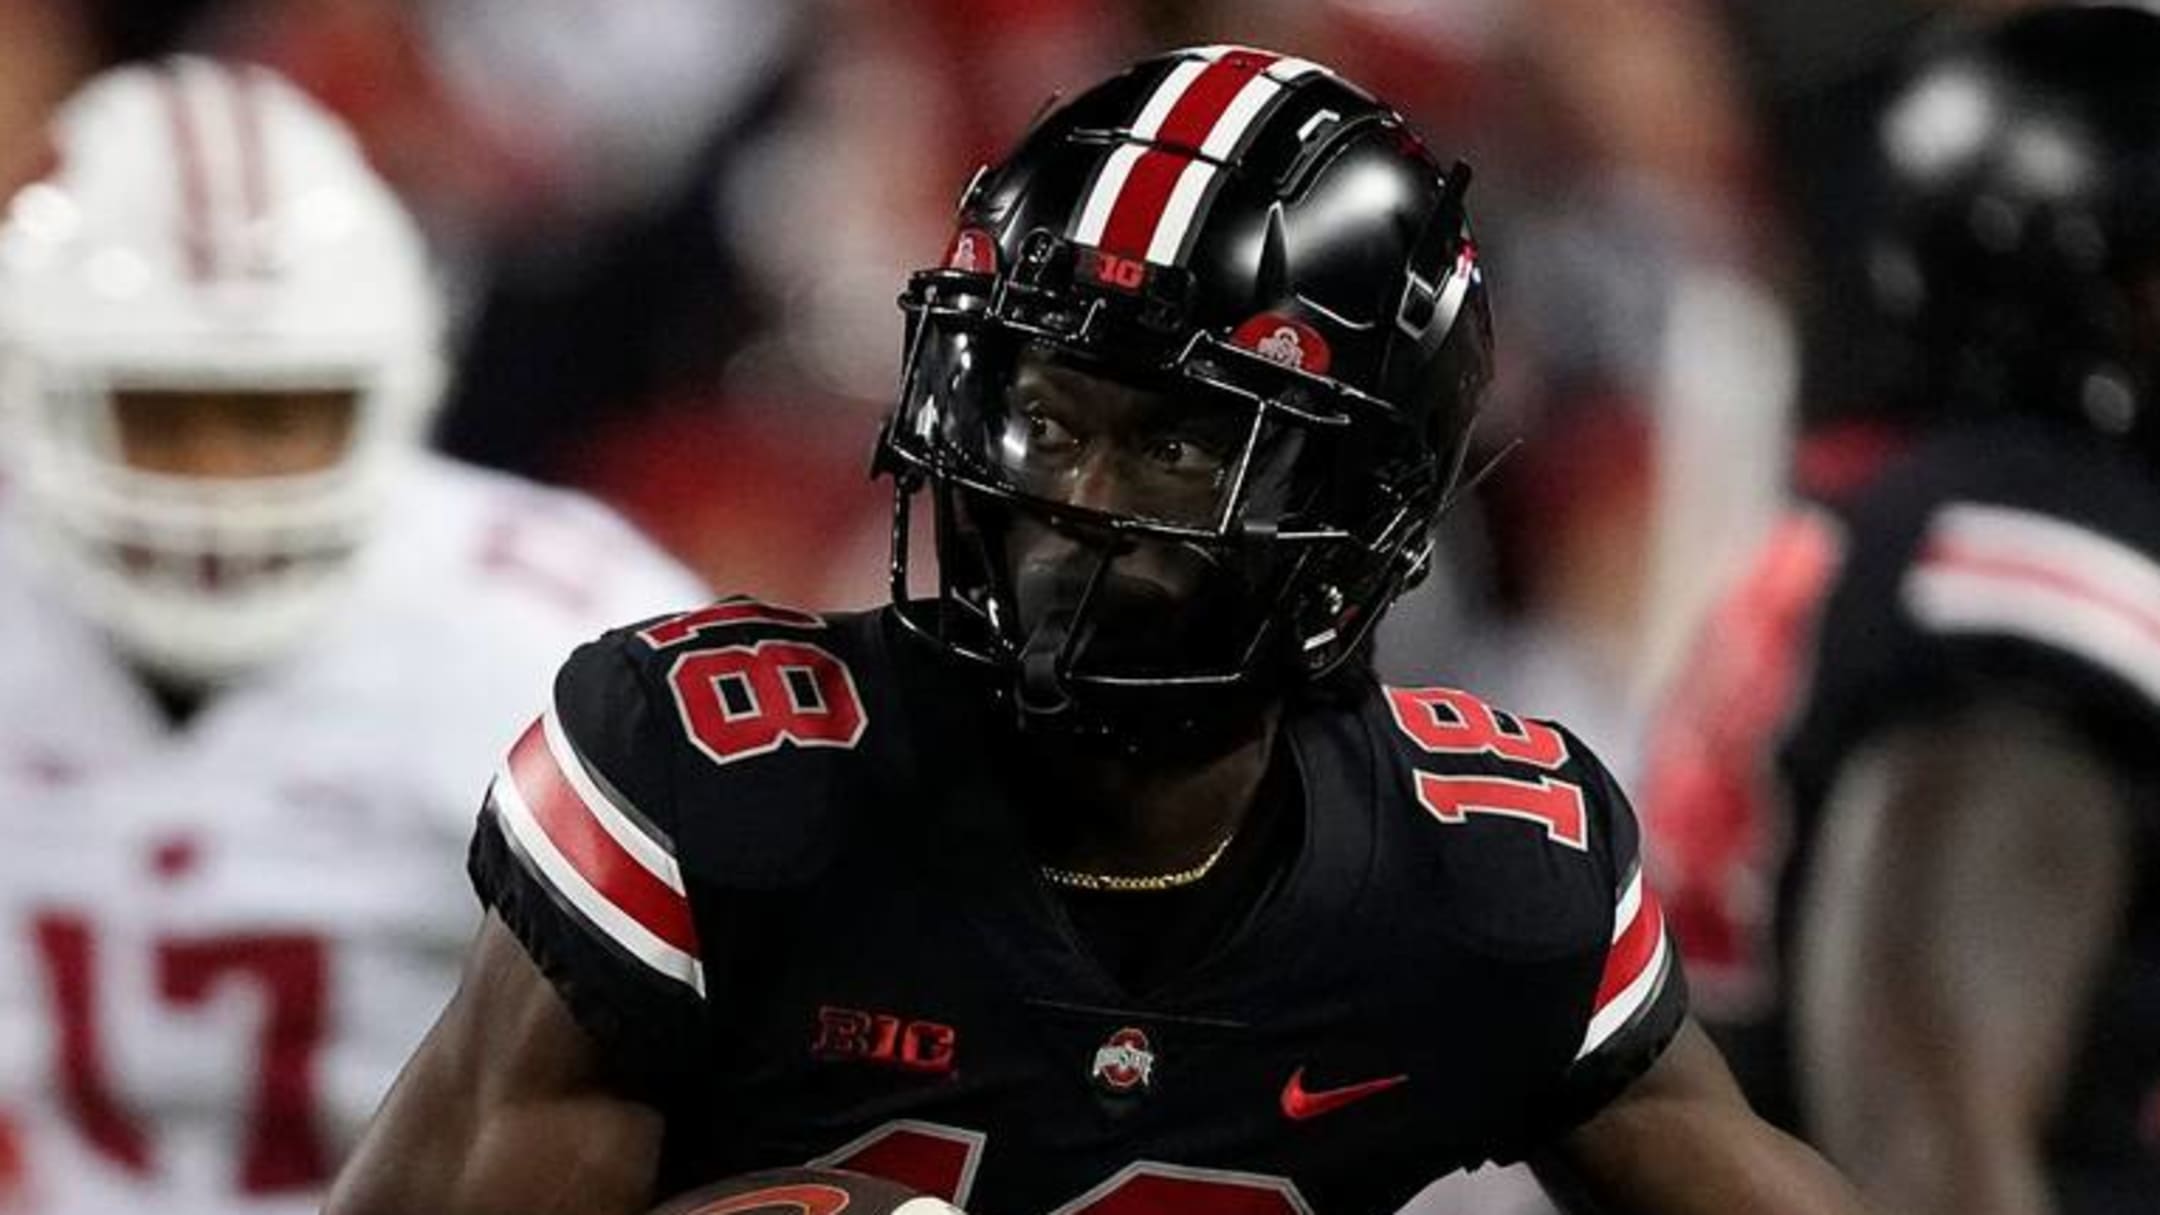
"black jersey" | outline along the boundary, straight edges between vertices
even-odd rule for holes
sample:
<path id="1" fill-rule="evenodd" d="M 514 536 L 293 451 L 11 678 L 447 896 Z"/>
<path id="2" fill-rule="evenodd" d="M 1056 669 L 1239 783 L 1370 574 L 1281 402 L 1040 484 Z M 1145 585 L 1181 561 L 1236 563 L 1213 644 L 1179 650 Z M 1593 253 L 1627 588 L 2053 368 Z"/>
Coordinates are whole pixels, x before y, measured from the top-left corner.
<path id="1" fill-rule="evenodd" d="M 519 741 L 490 790 L 470 866 L 481 896 L 517 934 L 630 1088 L 666 1112 L 665 1182 L 672 1187 L 764 1166 L 820 1161 L 889 1176 L 989 1215 L 1061 1211 L 1380 1212 L 1397 1208 L 1433 1177 L 1486 1159 L 1516 1159 L 1605 1104 L 1660 1053 L 1684 1016 L 1684 983 L 1637 864 L 1637 831 L 1625 799 L 1588 749 L 1557 726 L 1505 714 L 1455 690 L 1368 688 L 1356 703 L 1294 707 L 1283 726 L 1303 804 L 1294 855 L 1264 901 L 1205 957 L 1144 992 L 1124 990 L 1088 952 L 1021 836 L 1030 791 L 987 757 L 1005 733 L 973 678 L 948 666 L 884 612 L 827 618 L 737 600 L 610 634 L 570 657 L 550 707 Z"/>
<path id="2" fill-rule="evenodd" d="M 1792 935 L 1824 804 L 1845 761 L 1885 727 L 1942 714 L 1978 698 L 2011 695 L 2045 707 L 2127 774 L 2138 797 L 2136 887 L 2127 929 L 2101 984 L 2051 1143 L 2050 1169 L 2068 1212 L 2150 1211 L 2160 1183 L 2160 809 L 2152 795 L 2160 745 L 2160 480 L 2101 441 L 2036 422 L 2008 421 L 1924 440 L 1853 491 L 1793 507 L 1712 622 L 1654 737 L 1644 809 L 1657 843 L 1651 862 L 1700 1000 L 1698 1013 L 1725 1049 L 1752 1101 L 1770 1119 L 1797 1128 L 1787 1008 Z"/>

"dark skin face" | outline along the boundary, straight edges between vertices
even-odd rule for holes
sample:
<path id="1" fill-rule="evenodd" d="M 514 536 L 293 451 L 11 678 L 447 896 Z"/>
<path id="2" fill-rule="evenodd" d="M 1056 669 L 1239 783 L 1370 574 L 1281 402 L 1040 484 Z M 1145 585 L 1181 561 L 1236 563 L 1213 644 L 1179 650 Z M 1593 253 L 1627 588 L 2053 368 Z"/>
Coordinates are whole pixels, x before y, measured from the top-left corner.
<path id="1" fill-rule="evenodd" d="M 1247 417 L 1232 409 L 1201 400 L 1137 386 L 1056 362 L 1044 353 L 1030 349 L 1018 358 L 1005 427 L 996 437 L 996 457 L 1032 493 L 1076 506 L 1177 524 L 1203 526 L 1213 521 L 1247 425 Z"/>
<path id="2" fill-rule="evenodd" d="M 991 436 L 991 457 L 1020 489 L 1038 498 L 1087 510 L 1184 526 L 1203 527 L 1214 523 L 1249 420 L 1230 410 L 1097 376 L 1031 351 L 1021 354 L 1004 417 Z M 1205 587 L 1213 558 L 1198 548 L 1160 540 L 1138 540 L 1119 553 L 1105 572 L 1100 605 L 1091 613 L 1097 632 L 1077 657 L 1114 667 L 1177 664 L 1182 650 L 1179 618 Z M 1004 534 L 1004 556 L 1012 576 L 1021 631 L 1031 635 L 1054 611 L 1073 609 L 1103 557 L 1100 543 L 1060 529 L 1033 515 L 1020 514 Z"/>
<path id="3" fill-rule="evenodd" d="M 1030 350 L 1020 357 L 1002 426 L 992 433 L 992 457 L 1025 492 L 1062 505 L 1192 527 L 1213 523 L 1250 425 L 1250 413 L 1093 375 Z M 1022 737 L 1023 762 L 1031 770 L 1053 769 L 1062 779 L 1030 785 L 1046 789 L 1053 813 L 1038 825 L 1048 861 L 1094 872 L 1144 874 L 1179 869 L 1198 861 L 1243 820 L 1267 766 L 1279 713 L 1271 704 L 1206 755 L 1172 759 L 1107 752 L 1047 733 Z M 1173 666 L 1208 628 L 1205 616 L 1190 609 L 1210 586 L 1213 558 L 1197 546 L 1147 538 L 1132 542 L 1113 557 L 1085 621 L 1077 659 L 1114 667 Z M 1005 530 L 1004 548 L 1022 632 L 1031 635 L 1059 613 L 1074 611 L 1105 550 L 1095 541 L 1022 513 Z"/>

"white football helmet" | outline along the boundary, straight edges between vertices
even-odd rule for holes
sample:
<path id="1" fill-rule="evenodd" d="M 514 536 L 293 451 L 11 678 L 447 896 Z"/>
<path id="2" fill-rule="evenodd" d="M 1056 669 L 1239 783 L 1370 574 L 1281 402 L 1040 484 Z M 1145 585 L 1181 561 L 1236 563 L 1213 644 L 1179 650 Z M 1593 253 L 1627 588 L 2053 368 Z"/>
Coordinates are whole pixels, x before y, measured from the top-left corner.
<path id="1" fill-rule="evenodd" d="M 440 389 L 440 300 L 416 226 L 337 121 L 288 82 L 263 69 L 182 58 L 108 72 L 63 108 L 54 130 L 57 169 L 13 198 L 0 229 L 0 446 L 36 550 L 62 589 L 136 661 L 162 677 L 195 686 L 223 681 L 281 655 L 317 626 L 340 592 L 399 467 L 419 450 Z M 113 394 L 119 390 L 352 392 L 351 435 L 331 466 L 308 474 L 238 479 L 150 473 L 122 459 Z"/>

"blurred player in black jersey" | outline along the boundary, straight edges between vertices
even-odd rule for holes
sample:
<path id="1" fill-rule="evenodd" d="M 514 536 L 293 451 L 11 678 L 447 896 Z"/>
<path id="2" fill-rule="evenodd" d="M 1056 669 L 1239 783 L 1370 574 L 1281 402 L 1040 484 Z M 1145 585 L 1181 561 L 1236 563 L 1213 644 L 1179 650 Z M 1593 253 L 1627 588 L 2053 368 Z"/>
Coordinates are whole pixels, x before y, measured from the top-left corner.
<path id="1" fill-rule="evenodd" d="M 1906 355 L 1906 397 L 1889 401 L 1872 432 L 1847 428 L 1804 449 L 1802 497 L 1716 618 L 1656 737 L 1645 811 L 1662 849 L 1652 862 L 1708 1021 L 1760 1109 L 1809 1135 L 1892 1210 L 1967 1215 L 2109 1215 L 2160 1209 L 2160 684 L 2160 164 L 2160 16 L 2125 6 L 2043 10 L 1951 36 L 1922 55 L 1880 125 L 1886 208 L 1872 256 L 1875 302 Z"/>
<path id="2" fill-rule="evenodd" d="M 1856 1210 L 1843 1185 L 1810 1152 L 1753 1118 L 1686 1008 L 1625 797 L 1574 736 L 1446 688 L 1381 688 L 1369 674 L 1367 638 L 1392 598 L 1423 573 L 1490 361 L 1486 290 L 1463 204 L 1468 168 L 1446 170 L 1393 112 L 1315 63 L 1214 46 L 1150 60 L 1061 106 L 967 190 L 944 264 L 911 280 L 902 391 L 878 451 L 896 492 L 895 604 L 882 612 L 824 617 L 738 599 L 621 629 L 578 651 L 491 786 L 470 866 L 491 915 L 461 993 L 411 1064 L 331 1201 L 337 1215 L 640 1211 L 663 1194 L 743 1170 L 812 1161 L 882 1174 L 982 1212 L 1386 1212 L 1454 1168 L 1527 1157 L 1607 1211 L 1800 1213 Z M 909 513 L 926 499 L 937 539 L 931 594 L 910 598 Z"/>

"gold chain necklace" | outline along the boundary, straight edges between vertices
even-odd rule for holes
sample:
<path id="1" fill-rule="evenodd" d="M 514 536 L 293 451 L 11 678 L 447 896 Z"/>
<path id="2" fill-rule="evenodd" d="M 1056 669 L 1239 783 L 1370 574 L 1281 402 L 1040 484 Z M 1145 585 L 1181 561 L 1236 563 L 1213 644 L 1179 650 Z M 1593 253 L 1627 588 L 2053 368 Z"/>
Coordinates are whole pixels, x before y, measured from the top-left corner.
<path id="1" fill-rule="evenodd" d="M 1237 834 L 1234 827 L 1197 863 L 1187 868 L 1167 873 L 1146 875 L 1102 874 L 1064 869 L 1045 864 L 1039 866 L 1039 872 L 1045 880 L 1062 887 L 1094 892 L 1144 892 L 1168 890 L 1191 885 L 1205 878 L 1220 860 Z"/>

